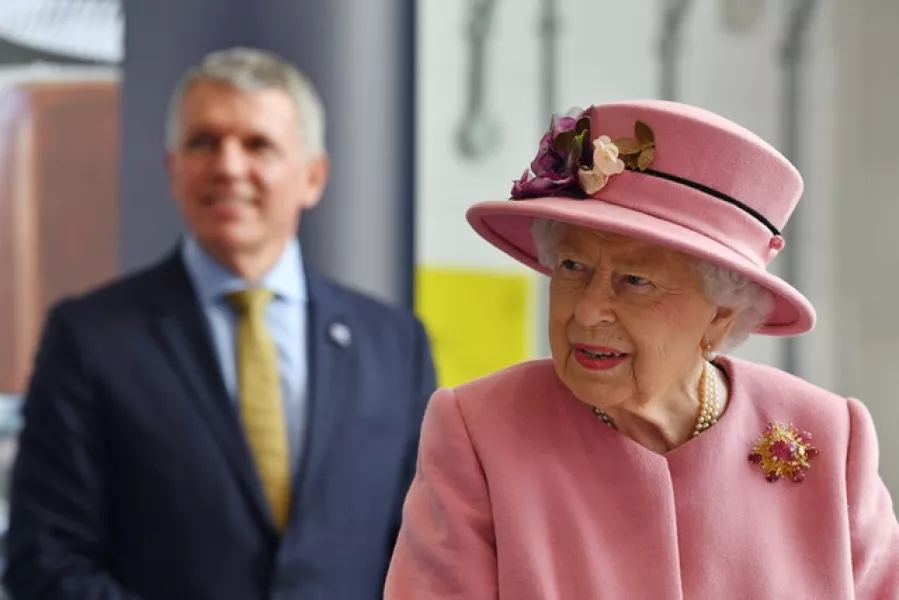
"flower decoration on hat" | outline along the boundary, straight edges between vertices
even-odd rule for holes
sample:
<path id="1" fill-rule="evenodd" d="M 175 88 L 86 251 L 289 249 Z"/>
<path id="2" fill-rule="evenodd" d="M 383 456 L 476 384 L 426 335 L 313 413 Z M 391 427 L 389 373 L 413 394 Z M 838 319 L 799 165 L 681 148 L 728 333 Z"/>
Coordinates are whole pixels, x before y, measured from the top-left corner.
<path id="1" fill-rule="evenodd" d="M 513 183 L 511 194 L 513 200 L 551 196 L 561 196 L 583 199 L 594 195 L 605 187 L 611 178 L 625 170 L 644 171 L 651 165 L 655 155 L 655 141 L 651 128 L 640 120 L 635 123 L 635 138 L 611 138 L 605 134 L 590 140 L 591 124 L 590 109 L 582 111 L 573 111 L 566 116 L 553 118 L 549 128 L 540 141 L 537 155 L 519 179 Z"/>
<path id="2" fill-rule="evenodd" d="M 621 138 L 614 140 L 619 150 L 628 169 L 636 171 L 643 171 L 650 167 L 655 157 L 655 143 L 653 131 L 647 124 L 641 121 L 636 121 L 635 126 L 635 138 Z"/>
<path id="3" fill-rule="evenodd" d="M 806 472 L 810 467 L 809 460 L 819 454 L 819 450 L 811 443 L 812 434 L 806 431 L 800 431 L 791 424 L 787 425 L 775 422 L 768 425 L 763 433 L 759 438 L 748 458 L 751 463 L 759 465 L 768 481 L 773 483 L 783 478 L 789 478 L 798 483 L 803 481 L 806 477 Z"/>
<path id="4" fill-rule="evenodd" d="M 619 150 L 608 136 L 602 135 L 593 142 L 594 149 L 593 154 L 593 168 L 582 167 L 577 170 L 578 182 L 581 188 L 588 195 L 594 194 L 602 189 L 608 183 L 610 176 L 620 174 L 625 168 L 625 164 L 619 157 Z"/>

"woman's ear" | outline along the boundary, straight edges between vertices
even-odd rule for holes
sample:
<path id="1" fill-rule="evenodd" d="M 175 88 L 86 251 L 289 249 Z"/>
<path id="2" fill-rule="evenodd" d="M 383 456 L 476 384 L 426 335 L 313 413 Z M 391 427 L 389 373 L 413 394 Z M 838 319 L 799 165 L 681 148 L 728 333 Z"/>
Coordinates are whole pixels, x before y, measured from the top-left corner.
<path id="1" fill-rule="evenodd" d="M 710 350 L 714 351 L 721 347 L 733 326 L 737 313 L 735 309 L 724 307 L 718 307 L 714 316 L 707 328 L 705 336 L 703 336 L 703 351 Z"/>

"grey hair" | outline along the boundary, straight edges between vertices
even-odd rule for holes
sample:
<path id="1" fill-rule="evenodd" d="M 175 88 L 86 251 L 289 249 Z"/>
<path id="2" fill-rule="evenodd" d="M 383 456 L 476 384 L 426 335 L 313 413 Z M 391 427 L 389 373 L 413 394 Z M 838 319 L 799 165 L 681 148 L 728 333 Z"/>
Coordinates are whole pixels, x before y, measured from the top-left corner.
<path id="1" fill-rule="evenodd" d="M 180 129 L 180 109 L 183 99 L 194 86 L 202 82 L 221 83 L 242 91 L 249 92 L 276 89 L 286 92 L 294 103 L 300 127 L 299 135 L 304 150 L 312 156 L 324 153 L 326 120 L 324 105 L 317 90 L 309 78 L 280 57 L 270 52 L 253 48 L 237 47 L 213 52 L 205 56 L 201 63 L 184 74 L 173 92 L 169 102 L 166 126 L 166 146 L 170 151 L 177 146 Z"/>
<path id="2" fill-rule="evenodd" d="M 718 351 L 732 350 L 740 345 L 765 322 L 772 312 L 774 306 L 772 294 L 753 281 L 727 268 L 696 259 L 695 265 L 702 279 L 705 294 L 712 303 L 720 307 L 732 309 L 737 313 L 732 327 Z M 540 265 L 554 270 L 557 260 L 558 246 L 564 236 L 566 224 L 560 222 L 541 219 L 537 219 L 533 222 L 531 230 Z"/>

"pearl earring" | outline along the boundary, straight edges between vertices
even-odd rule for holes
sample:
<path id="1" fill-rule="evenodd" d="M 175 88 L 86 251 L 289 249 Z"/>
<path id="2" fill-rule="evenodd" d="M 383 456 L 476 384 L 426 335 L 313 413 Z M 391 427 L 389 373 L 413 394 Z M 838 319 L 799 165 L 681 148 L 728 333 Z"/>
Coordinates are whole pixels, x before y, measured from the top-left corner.
<path id="1" fill-rule="evenodd" d="M 717 353 L 713 349 L 712 343 L 707 343 L 704 348 L 703 352 L 703 356 L 706 361 L 710 362 L 714 362 L 717 357 Z"/>

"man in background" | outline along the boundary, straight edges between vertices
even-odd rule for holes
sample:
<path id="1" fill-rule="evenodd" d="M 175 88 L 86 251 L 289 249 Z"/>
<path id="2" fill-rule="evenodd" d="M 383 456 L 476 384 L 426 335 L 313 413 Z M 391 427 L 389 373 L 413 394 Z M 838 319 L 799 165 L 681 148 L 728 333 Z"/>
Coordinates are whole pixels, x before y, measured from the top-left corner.
<path id="1" fill-rule="evenodd" d="M 50 310 L 25 402 L 25 424 L 13 476 L 6 584 L 14 599 L 247 600 L 266 598 L 341 600 L 379 599 L 400 521 L 403 501 L 415 468 L 420 425 L 425 405 L 436 384 L 428 340 L 417 318 L 336 285 L 304 261 L 296 233 L 301 214 L 318 203 L 328 179 L 323 106 L 310 81 L 278 57 L 256 50 L 239 48 L 211 54 L 183 79 L 172 98 L 167 133 L 167 163 L 172 188 L 190 231 L 172 253 L 148 269 L 79 298 L 66 299 Z"/>

